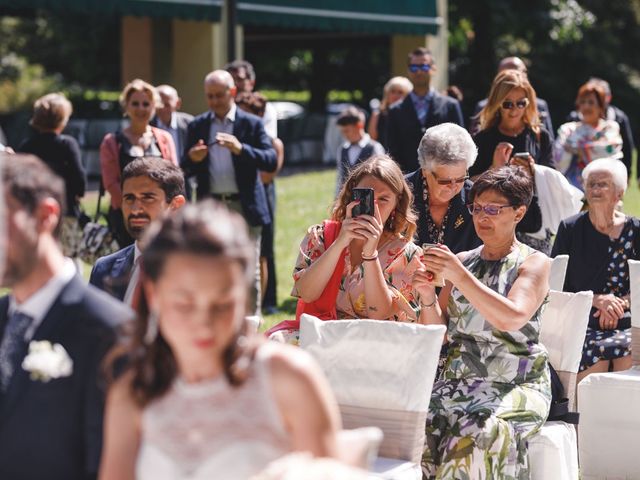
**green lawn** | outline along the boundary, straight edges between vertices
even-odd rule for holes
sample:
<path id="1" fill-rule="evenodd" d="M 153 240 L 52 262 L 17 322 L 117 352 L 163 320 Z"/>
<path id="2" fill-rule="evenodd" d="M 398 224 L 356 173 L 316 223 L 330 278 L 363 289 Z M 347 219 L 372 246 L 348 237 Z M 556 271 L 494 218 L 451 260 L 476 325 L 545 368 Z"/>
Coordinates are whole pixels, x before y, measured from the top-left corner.
<path id="1" fill-rule="evenodd" d="M 276 181 L 277 195 L 276 230 L 275 249 L 278 286 L 278 297 L 280 313 L 265 317 L 265 329 L 282 319 L 294 319 L 296 300 L 289 295 L 292 287 L 292 271 L 298 251 L 299 244 L 309 226 L 320 222 L 329 215 L 335 191 L 335 169 L 298 173 L 279 177 Z M 640 217 L 640 191 L 637 184 L 634 180 L 628 190 L 624 200 L 624 210 L 628 214 Z M 88 194 L 84 203 L 88 213 L 95 214 L 95 194 Z M 108 202 L 102 201 L 105 208 Z M 85 272 L 88 279 L 88 268 Z"/>

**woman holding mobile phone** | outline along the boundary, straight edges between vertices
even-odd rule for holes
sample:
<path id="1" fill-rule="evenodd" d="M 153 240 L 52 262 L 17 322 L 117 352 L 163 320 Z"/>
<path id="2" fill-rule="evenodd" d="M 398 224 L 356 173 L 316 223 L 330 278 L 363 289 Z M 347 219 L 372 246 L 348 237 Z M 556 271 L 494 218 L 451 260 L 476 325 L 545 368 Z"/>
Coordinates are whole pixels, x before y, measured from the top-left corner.
<path id="1" fill-rule="evenodd" d="M 423 457 L 423 472 L 427 478 L 472 478 L 476 479 L 529 478 L 527 466 L 527 439 L 537 431 L 547 419 L 551 398 L 547 352 L 539 342 L 541 308 L 548 293 L 549 259 L 543 254 L 519 242 L 515 237 L 516 226 L 523 218 L 533 195 L 532 179 L 518 167 L 507 166 L 485 172 L 476 181 L 471 191 L 469 209 L 482 246 L 455 256 L 444 244 L 425 252 L 425 268 L 415 274 L 414 287 L 427 304 L 421 311 L 420 322 L 427 324 L 445 324 L 450 342 L 445 365 L 433 388 L 426 426 L 426 446 Z M 433 282 L 434 274 L 448 281 L 438 296 Z"/>
<path id="2" fill-rule="evenodd" d="M 525 157 L 527 153 L 539 165 L 552 166 L 552 139 L 550 133 L 542 128 L 536 104 L 536 94 L 525 73 L 515 70 L 504 70 L 495 77 L 491 88 L 486 106 L 480 111 L 480 130 L 473 138 L 478 148 L 478 158 L 468 172 L 473 178 L 491 168 L 496 168 L 506 165 L 514 154 Z"/>
<path id="3" fill-rule="evenodd" d="M 356 318 L 417 322 L 420 311 L 420 300 L 411 285 L 414 272 L 422 266 L 420 258 L 423 250 L 412 242 L 416 227 L 416 216 L 412 209 L 413 196 L 397 163 L 385 155 L 376 155 L 356 167 L 345 182 L 335 202 L 330 220 L 310 227 L 300 246 L 300 252 L 294 268 L 294 284 L 292 295 L 307 303 L 317 301 L 331 282 L 338 282 L 335 300 L 331 299 L 337 319 Z M 373 189 L 374 201 L 373 215 L 357 215 L 362 207 L 359 200 L 353 200 L 353 190 L 357 189 Z M 270 338 L 294 344 L 298 342 L 298 331 L 295 327 L 275 331 Z M 332 242 L 327 241 L 328 233 L 337 224 L 339 231 Z"/>

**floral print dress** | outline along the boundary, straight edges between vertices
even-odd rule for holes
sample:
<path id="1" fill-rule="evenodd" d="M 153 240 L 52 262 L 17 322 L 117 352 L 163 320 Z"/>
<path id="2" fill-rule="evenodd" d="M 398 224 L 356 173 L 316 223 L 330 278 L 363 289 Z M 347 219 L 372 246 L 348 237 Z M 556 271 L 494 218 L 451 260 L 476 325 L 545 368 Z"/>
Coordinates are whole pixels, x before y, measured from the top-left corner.
<path id="1" fill-rule="evenodd" d="M 538 341 L 542 306 L 524 327 L 516 331 L 501 331 L 492 326 L 469 302 L 458 289 L 453 288 L 447 309 L 449 318 L 448 333 L 451 342 L 445 367 L 433 388 L 426 429 L 426 442 L 422 465 L 425 478 L 448 479 L 521 479 L 528 478 L 527 439 L 541 427 L 547 417 L 551 400 L 551 394 L 547 352 Z M 524 244 L 520 244 L 509 255 L 497 261 L 489 261 L 481 258 L 482 247 L 470 251 L 463 263 L 468 270 L 486 286 L 506 297 L 517 277 L 519 267 L 528 256 L 537 252 Z"/>
<path id="2" fill-rule="evenodd" d="M 554 144 L 553 153 L 554 164 L 559 171 L 563 173 L 570 183 L 581 190 L 584 190 L 581 174 L 586 165 L 592 161 L 601 158 L 610 157 L 622 159 L 622 140 L 617 122 L 610 120 L 601 119 L 596 128 L 582 122 L 569 122 L 564 124 L 559 128 L 557 137 Z"/>
<path id="3" fill-rule="evenodd" d="M 586 332 L 580 368 L 580 372 L 585 370 L 601 360 L 614 360 L 631 354 L 631 327 L 603 330 L 589 326 Z M 611 240 L 608 249 L 608 253 L 611 259 L 607 266 L 607 277 L 605 293 L 611 293 L 619 298 L 628 295 L 630 291 L 630 283 L 628 265 L 628 259 L 634 259 L 633 247 L 636 233 L 632 221 L 627 221 L 619 237 Z M 630 316 L 628 309 L 624 316 Z"/>
<path id="4" fill-rule="evenodd" d="M 393 299 L 393 313 L 387 320 L 416 322 L 420 315 L 419 297 L 412 287 L 412 279 L 416 270 L 421 267 L 422 248 L 402 237 L 398 237 L 378 246 L 378 261 L 382 268 L 384 277 Z M 341 282 L 336 300 L 336 308 L 339 319 L 368 318 L 364 281 L 364 265 L 361 264 L 352 269 L 350 255 L 347 249 Z M 304 273 L 325 251 L 323 224 L 311 226 L 301 243 L 300 250 L 293 273 L 294 283 L 291 296 L 299 297 L 295 283 Z M 297 330 L 279 332 L 286 343 L 297 344 L 299 337 Z"/>

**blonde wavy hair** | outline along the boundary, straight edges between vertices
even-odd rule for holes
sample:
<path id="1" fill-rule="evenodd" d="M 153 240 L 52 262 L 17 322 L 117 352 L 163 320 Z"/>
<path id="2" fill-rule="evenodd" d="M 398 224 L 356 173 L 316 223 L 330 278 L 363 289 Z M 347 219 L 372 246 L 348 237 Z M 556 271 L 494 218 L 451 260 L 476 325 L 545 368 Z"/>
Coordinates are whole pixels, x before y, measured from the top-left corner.
<path id="1" fill-rule="evenodd" d="M 331 219 L 340 222 L 346 218 L 347 206 L 352 200 L 352 192 L 362 179 L 368 176 L 374 177 L 388 185 L 397 198 L 396 208 L 384 226 L 384 230 L 392 233 L 399 237 L 403 237 L 409 240 L 413 238 L 417 228 L 417 215 L 413 209 L 413 195 L 409 186 L 405 180 L 401 170 L 397 163 L 388 156 L 383 154 L 373 156 L 358 165 L 349 175 L 337 197 L 333 209 Z"/>
<path id="2" fill-rule="evenodd" d="M 539 113 L 537 109 L 536 94 L 528 79 L 526 73 L 516 70 L 504 70 L 496 75 L 493 81 L 486 106 L 481 111 L 479 115 L 481 131 L 499 124 L 500 120 L 501 105 L 506 97 L 513 89 L 520 88 L 524 90 L 528 101 L 523 117 L 523 122 L 538 136 L 540 132 L 540 124 Z"/>

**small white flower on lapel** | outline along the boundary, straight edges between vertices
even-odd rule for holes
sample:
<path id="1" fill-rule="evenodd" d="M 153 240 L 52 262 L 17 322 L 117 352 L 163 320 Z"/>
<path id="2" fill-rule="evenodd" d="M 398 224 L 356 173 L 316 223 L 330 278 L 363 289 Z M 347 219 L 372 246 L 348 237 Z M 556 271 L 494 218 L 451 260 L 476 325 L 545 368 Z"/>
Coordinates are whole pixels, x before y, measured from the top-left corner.
<path id="1" fill-rule="evenodd" d="M 53 379 L 70 376 L 73 370 L 73 362 L 66 351 L 63 346 L 57 343 L 52 345 L 50 341 L 31 341 L 29 345 L 29 352 L 22 363 L 22 368 L 31 373 L 31 379 L 46 382 Z"/>

